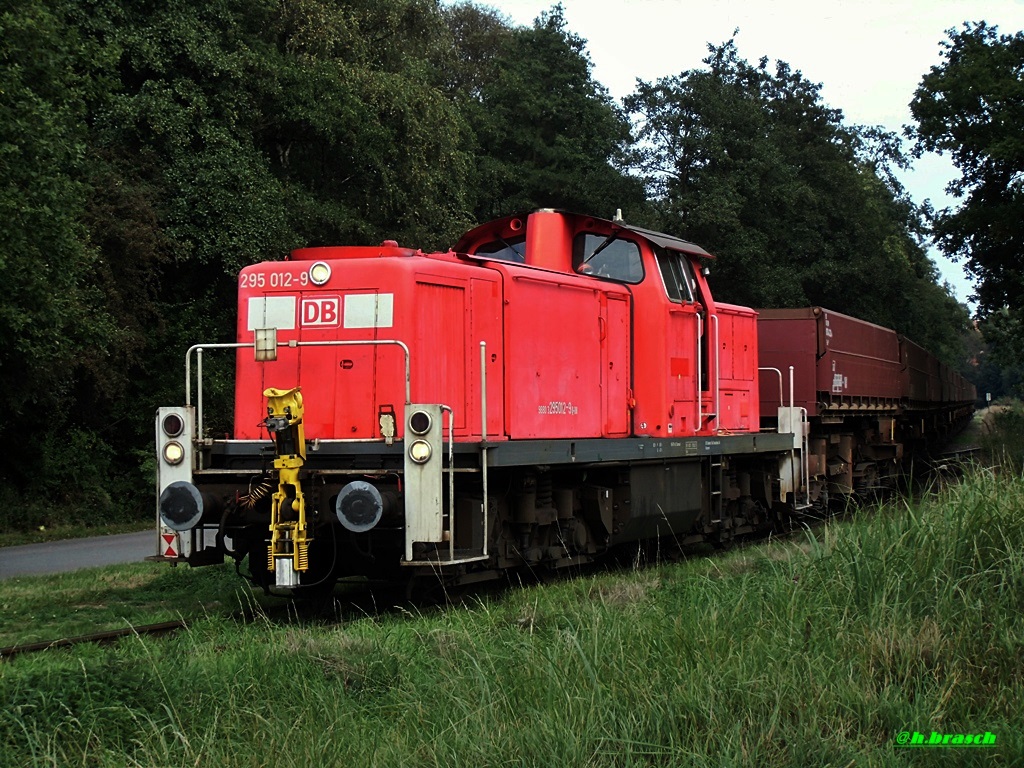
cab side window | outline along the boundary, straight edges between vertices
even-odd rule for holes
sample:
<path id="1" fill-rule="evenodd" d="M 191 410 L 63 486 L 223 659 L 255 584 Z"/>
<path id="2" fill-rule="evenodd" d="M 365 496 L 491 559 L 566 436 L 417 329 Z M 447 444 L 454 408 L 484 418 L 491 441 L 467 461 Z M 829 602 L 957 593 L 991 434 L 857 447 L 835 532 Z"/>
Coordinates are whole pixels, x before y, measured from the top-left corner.
<path id="1" fill-rule="evenodd" d="M 580 233 L 573 240 L 573 268 L 576 272 L 633 284 L 642 282 L 644 275 L 639 246 L 633 241 L 612 236 L 589 233 Z"/>
<path id="2" fill-rule="evenodd" d="M 501 260 L 521 263 L 525 261 L 525 236 L 518 236 L 507 239 L 502 239 L 484 244 L 474 249 L 473 254 Z"/>
<path id="3" fill-rule="evenodd" d="M 694 293 L 695 283 L 690 262 L 678 253 L 661 248 L 656 248 L 656 257 L 668 296 L 671 301 L 679 303 L 690 303 L 694 301 Z"/>

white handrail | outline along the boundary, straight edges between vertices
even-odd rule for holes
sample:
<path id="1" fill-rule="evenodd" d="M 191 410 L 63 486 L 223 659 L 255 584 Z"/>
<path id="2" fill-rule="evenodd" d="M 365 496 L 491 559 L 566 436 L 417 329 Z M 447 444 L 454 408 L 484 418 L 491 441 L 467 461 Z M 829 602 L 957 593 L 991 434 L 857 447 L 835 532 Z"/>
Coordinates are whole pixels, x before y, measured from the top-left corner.
<path id="1" fill-rule="evenodd" d="M 785 405 L 784 404 L 783 375 L 781 369 L 770 367 L 759 367 L 758 371 L 773 371 L 779 376 L 779 406 Z"/>
<path id="2" fill-rule="evenodd" d="M 483 491 L 483 556 L 488 556 L 488 541 L 489 537 L 488 530 L 488 496 L 487 445 L 487 392 L 486 369 L 486 342 L 481 340 L 480 345 L 481 379 L 481 418 L 482 422 L 481 433 L 481 467 Z"/>
<path id="3" fill-rule="evenodd" d="M 191 406 L 191 357 L 194 351 L 197 357 L 197 437 L 201 438 L 203 434 L 202 383 L 202 351 L 209 349 L 228 349 L 255 348 L 255 342 L 248 343 L 218 343 L 194 345 L 187 350 L 185 357 L 185 406 Z M 301 342 L 296 340 L 287 341 L 287 346 L 292 348 L 307 346 L 368 346 L 397 345 L 403 350 L 405 367 L 405 405 L 411 404 L 411 354 L 407 345 L 400 340 L 387 339 L 382 340 L 318 341 Z"/>
<path id="4" fill-rule="evenodd" d="M 714 334 L 715 353 L 714 357 L 715 361 L 714 391 L 714 402 L 715 408 L 714 419 L 716 423 L 716 432 L 719 430 L 721 422 L 720 411 L 720 349 L 719 324 L 717 314 L 710 315 L 713 322 Z"/>
<path id="5" fill-rule="evenodd" d="M 805 494 L 805 506 L 811 507 L 811 498 L 809 480 L 809 444 L 807 432 L 805 425 L 808 420 L 808 413 L 806 408 L 800 408 L 801 414 L 801 441 L 803 457 L 802 465 L 803 475 L 802 481 L 804 486 Z"/>
<path id="6" fill-rule="evenodd" d="M 447 412 L 449 436 L 448 453 L 449 493 L 449 559 L 454 561 L 455 521 L 454 486 L 455 469 L 454 464 L 454 410 L 449 406 L 442 404 L 440 409 Z"/>
<path id="7" fill-rule="evenodd" d="M 703 335 L 703 321 L 701 316 L 698 312 L 695 316 L 697 320 L 697 326 L 695 355 L 697 363 L 696 368 L 696 423 L 694 429 L 694 434 L 698 434 L 700 430 L 702 422 L 702 365 L 701 342 Z"/>

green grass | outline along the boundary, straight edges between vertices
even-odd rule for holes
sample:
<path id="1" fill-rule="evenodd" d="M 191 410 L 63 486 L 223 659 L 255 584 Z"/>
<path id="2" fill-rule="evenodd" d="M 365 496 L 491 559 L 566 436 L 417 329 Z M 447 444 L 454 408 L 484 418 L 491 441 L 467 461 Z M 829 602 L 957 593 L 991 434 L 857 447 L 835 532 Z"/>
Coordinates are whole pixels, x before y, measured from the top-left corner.
<path id="1" fill-rule="evenodd" d="M 1019 401 L 1009 401 L 986 410 L 979 426 L 979 441 L 989 462 L 1018 473 L 1024 470 L 1024 408 Z"/>
<path id="2" fill-rule="evenodd" d="M 112 647 L 83 647 L 14 659 L 0 666 L 0 765 L 165 766 L 353 766 L 736 766 L 1014 765 L 1024 757 L 1020 712 L 1024 710 L 1024 631 L 1024 480 L 1010 472 L 983 471 L 912 506 L 899 502 L 852 522 L 836 523 L 788 541 L 752 546 L 725 555 L 520 589 L 441 610 L 361 616 L 331 626 L 263 620 L 252 626 L 224 616 L 252 599 L 221 571 L 159 571 L 145 583 L 129 584 L 120 569 L 99 589 L 108 605 L 165 600 L 168 611 L 183 605 L 201 618 L 173 638 L 129 638 Z M 902 730 L 996 733 L 996 750 L 899 750 L 893 744 Z M 17 588 L 0 582 L 0 598 L 22 625 L 43 612 L 65 617 L 92 598 L 86 592 L 50 605 L 43 585 L 64 583 L 42 579 L 35 598 L 11 596 Z"/>
<path id="3" fill-rule="evenodd" d="M 30 576 L 0 581 L 0 648 L 183 618 L 229 615 L 244 601 L 260 602 L 236 575 L 233 568 L 228 566 L 193 569 L 150 563 L 134 563 L 123 565 L 83 570 L 50 576 Z"/>

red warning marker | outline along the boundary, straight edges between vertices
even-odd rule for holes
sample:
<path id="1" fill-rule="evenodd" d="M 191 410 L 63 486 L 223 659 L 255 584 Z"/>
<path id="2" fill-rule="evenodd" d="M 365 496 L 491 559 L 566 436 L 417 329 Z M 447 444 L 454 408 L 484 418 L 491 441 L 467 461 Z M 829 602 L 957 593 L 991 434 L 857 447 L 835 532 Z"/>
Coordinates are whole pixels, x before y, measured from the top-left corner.
<path id="1" fill-rule="evenodd" d="M 174 546 L 176 539 L 176 534 L 162 534 L 162 537 L 167 544 L 168 545 L 164 553 L 164 557 L 170 557 L 177 558 L 178 554 Z"/>

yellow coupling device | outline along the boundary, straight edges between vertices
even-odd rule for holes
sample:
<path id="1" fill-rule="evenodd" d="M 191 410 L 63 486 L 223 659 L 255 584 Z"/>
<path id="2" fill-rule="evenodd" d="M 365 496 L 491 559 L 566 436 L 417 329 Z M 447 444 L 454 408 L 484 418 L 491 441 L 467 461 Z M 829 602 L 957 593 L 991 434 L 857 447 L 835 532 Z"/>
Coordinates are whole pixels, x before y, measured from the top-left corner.
<path id="1" fill-rule="evenodd" d="M 272 498 L 271 520 L 269 528 L 271 535 L 268 551 L 268 570 L 276 573 L 276 585 L 287 587 L 298 586 L 298 574 L 308 570 L 308 547 L 312 537 L 308 535 L 305 503 L 298 475 L 306 457 L 303 421 L 303 402 L 299 387 L 290 390 L 266 389 L 263 394 L 268 399 L 268 416 L 264 423 L 275 442 L 276 454 L 274 466 L 278 473 L 278 488 Z"/>

